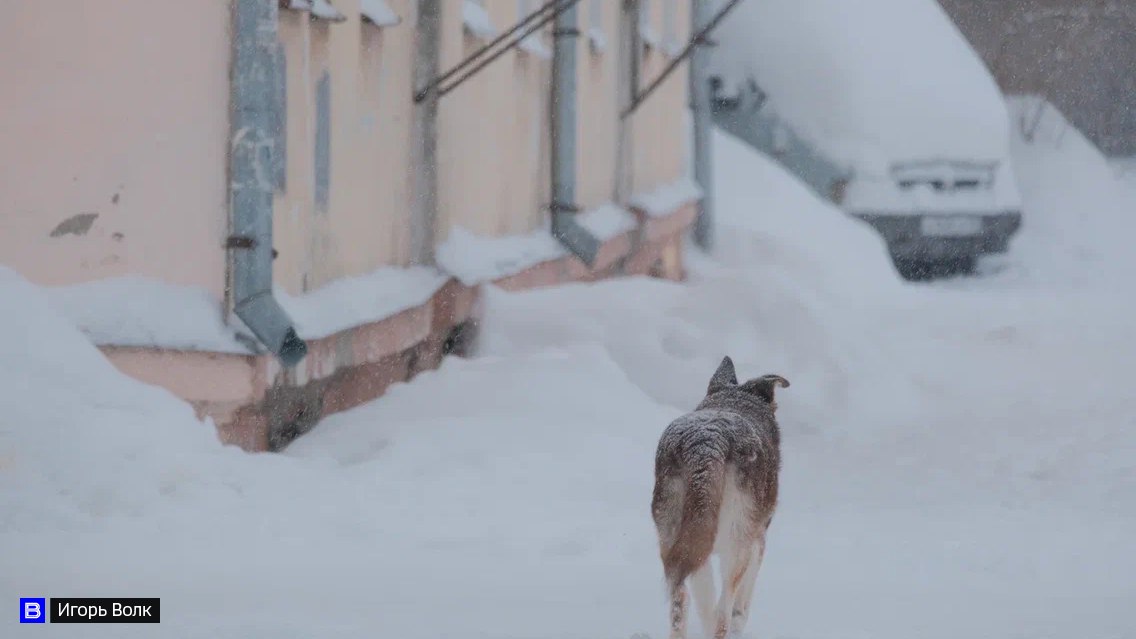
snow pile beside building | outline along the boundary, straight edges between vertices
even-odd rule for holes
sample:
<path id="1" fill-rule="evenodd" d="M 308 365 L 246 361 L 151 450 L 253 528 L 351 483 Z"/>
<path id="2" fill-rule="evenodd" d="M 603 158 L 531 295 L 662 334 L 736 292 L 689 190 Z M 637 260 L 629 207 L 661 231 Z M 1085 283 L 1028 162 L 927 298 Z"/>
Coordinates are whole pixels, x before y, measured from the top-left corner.
<path id="1" fill-rule="evenodd" d="M 150 278 L 129 275 L 52 288 L 46 291 L 53 307 L 74 324 L 96 345 L 125 346 L 247 354 L 263 350 L 240 320 L 233 315 L 230 326 L 224 322 L 220 301 L 204 288 L 176 285 Z M 290 295 L 279 286 L 274 293 L 284 309 L 294 321 L 301 339 L 318 339 L 365 324 L 381 320 L 425 303 L 444 285 L 449 278 L 435 269 L 424 267 L 385 267 L 363 275 L 337 279 L 327 285 L 300 295 Z"/>
<path id="2" fill-rule="evenodd" d="M 142 384 L 119 373 L 85 336 L 51 307 L 45 294 L 14 272 L 0 266 L 0 288 L 8 310 L 0 315 L 0 330 L 6 337 L 0 345 L 0 404 L 4 409 L 0 430 L 0 517 L 9 527 L 40 527 L 44 517 L 66 527 L 94 518 L 151 513 L 155 507 L 195 497 L 217 499 L 215 468 L 202 467 L 197 461 L 200 454 L 223 454 L 212 424 L 196 420 L 192 408 L 161 389 Z"/>
<path id="3" fill-rule="evenodd" d="M 1005 110 L 998 87 L 969 44 L 934 0 L 800 0 L 792 2 L 743 2 L 714 34 L 720 45 L 712 52 L 712 69 L 729 79 L 744 80 L 751 72 L 769 96 L 771 106 L 799 132 L 835 160 L 855 166 L 884 169 L 890 161 L 946 157 L 991 161 L 1006 156 L 1008 140 Z"/>

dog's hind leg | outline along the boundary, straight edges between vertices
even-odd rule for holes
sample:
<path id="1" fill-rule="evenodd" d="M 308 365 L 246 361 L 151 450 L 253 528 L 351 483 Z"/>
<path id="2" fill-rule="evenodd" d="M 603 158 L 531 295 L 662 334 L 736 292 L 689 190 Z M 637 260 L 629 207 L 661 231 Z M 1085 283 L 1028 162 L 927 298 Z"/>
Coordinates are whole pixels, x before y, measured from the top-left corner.
<path id="1" fill-rule="evenodd" d="M 743 630 L 748 620 L 754 591 L 755 581 L 762 564 L 765 548 L 765 535 L 763 532 L 758 538 L 752 550 L 753 555 L 749 565 L 743 577 L 733 606 L 731 624 L 732 632 L 739 633 Z"/>
<path id="2" fill-rule="evenodd" d="M 678 580 L 677 582 L 671 581 L 668 585 L 670 593 L 670 639 L 686 639 L 688 595 L 684 580 Z"/>
<path id="3" fill-rule="evenodd" d="M 725 639 L 730 629 L 730 622 L 737 597 L 745 576 L 753 560 L 753 543 L 743 535 L 739 535 L 730 541 L 725 550 L 721 555 L 721 568 L 722 590 L 720 594 L 715 612 L 715 623 L 713 635 L 714 639 Z"/>
<path id="4" fill-rule="evenodd" d="M 694 603 L 698 613 L 705 635 L 710 636 L 714 630 L 714 598 L 715 590 L 713 576 L 712 562 L 708 559 L 703 565 L 692 574 L 690 578 L 693 594 Z"/>

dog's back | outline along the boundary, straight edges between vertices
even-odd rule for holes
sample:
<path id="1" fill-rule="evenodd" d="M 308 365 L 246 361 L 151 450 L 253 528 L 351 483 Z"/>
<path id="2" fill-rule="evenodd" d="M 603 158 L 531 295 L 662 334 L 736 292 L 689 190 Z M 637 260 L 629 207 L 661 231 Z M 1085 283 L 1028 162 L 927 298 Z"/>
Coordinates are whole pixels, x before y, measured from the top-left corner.
<path id="1" fill-rule="evenodd" d="M 685 579 L 708 566 L 710 554 L 721 554 L 726 591 L 732 581 L 736 591 L 750 562 L 742 560 L 761 539 L 776 507 L 780 459 L 780 435 L 774 413 L 773 387 L 789 383 L 779 376 L 764 376 L 738 386 L 732 363 L 727 357 L 710 383 L 707 395 L 695 410 L 674 420 L 662 434 L 657 451 L 652 513 L 657 527 L 664 572 L 672 597 L 672 635 L 682 636 L 685 622 Z M 695 588 L 704 622 L 709 615 L 707 595 L 698 592 L 706 579 Z"/>

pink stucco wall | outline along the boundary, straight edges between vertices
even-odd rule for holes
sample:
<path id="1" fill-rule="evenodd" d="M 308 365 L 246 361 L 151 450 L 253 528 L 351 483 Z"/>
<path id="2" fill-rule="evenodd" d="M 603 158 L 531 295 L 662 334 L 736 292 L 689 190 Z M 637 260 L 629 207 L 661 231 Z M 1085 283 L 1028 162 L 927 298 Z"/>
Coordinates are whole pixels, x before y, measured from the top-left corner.
<path id="1" fill-rule="evenodd" d="M 41 285 L 65 284 L 136 272 L 176 283 L 204 287 L 221 297 L 224 285 L 224 255 L 221 245 L 225 234 L 230 42 L 230 4 L 228 0 L 160 0 L 67 1 L 5 0 L 0 29 L 0 246 L 0 260 Z"/>

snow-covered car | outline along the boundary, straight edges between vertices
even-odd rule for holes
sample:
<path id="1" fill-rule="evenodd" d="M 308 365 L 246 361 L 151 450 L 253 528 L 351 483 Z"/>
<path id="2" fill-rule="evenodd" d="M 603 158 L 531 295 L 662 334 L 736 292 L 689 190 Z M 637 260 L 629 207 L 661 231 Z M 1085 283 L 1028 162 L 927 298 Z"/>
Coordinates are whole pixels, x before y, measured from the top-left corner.
<path id="1" fill-rule="evenodd" d="M 1021 201 L 1008 160 L 940 159 L 897 161 L 883 167 L 874 162 L 840 162 L 797 133 L 791 124 L 767 106 L 767 96 L 752 76 L 742 80 L 728 80 L 717 74 L 711 77 L 713 114 L 716 124 L 755 148 L 771 156 L 820 195 L 875 228 L 885 240 L 897 269 L 907 278 L 914 279 L 970 272 L 982 255 L 1006 252 L 1009 241 L 1021 226 Z"/>
<path id="2" fill-rule="evenodd" d="M 1003 251 L 1021 224 L 1021 202 L 1010 156 L 1009 119 L 1003 94 L 975 52 L 934 0 L 874 0 L 852 3 L 841 0 L 799 0 L 795 2 L 745 2 L 718 28 L 710 65 L 715 124 L 772 157 L 821 195 L 872 226 L 883 236 L 899 270 L 908 278 L 969 270 L 981 255 Z"/>
<path id="3" fill-rule="evenodd" d="M 1010 239 L 1021 226 L 1021 204 L 1014 178 L 1006 162 L 932 159 L 894 163 L 885 175 L 855 174 L 841 187 L 834 189 L 834 198 L 846 211 L 870 224 L 884 237 L 898 269 L 906 277 L 915 279 L 930 276 L 971 271 L 981 255 L 1006 252 Z"/>

